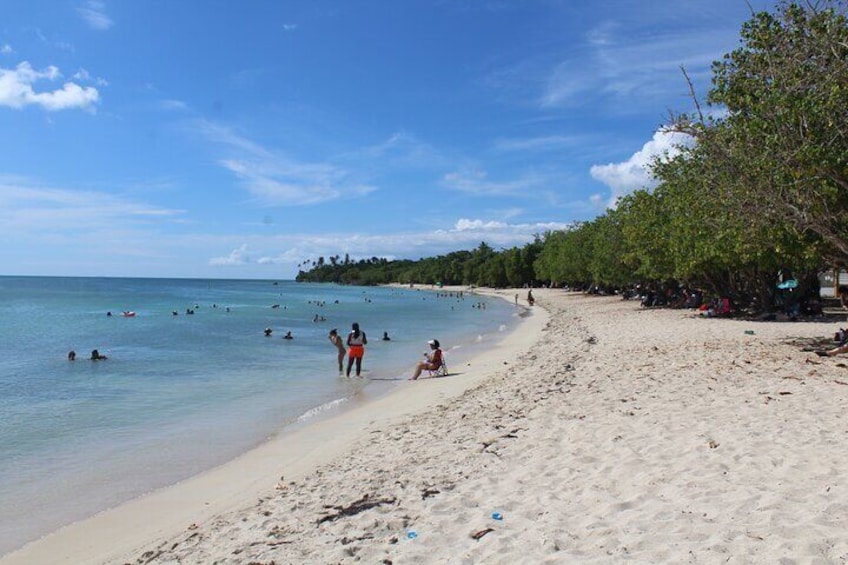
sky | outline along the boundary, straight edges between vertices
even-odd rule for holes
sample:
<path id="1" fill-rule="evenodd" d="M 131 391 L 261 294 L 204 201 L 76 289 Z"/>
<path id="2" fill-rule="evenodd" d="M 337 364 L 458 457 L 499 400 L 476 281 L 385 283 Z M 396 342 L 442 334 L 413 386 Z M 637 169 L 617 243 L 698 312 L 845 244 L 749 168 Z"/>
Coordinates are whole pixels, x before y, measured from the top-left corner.
<path id="1" fill-rule="evenodd" d="M 741 26 L 754 10 L 774 10 L 773 2 L 734 0 L 249 0 L 2 0 L 0 16 L 0 275 L 108 276 L 293 279 L 303 261 L 326 257 L 417 259 L 488 244 L 497 250 L 525 245 L 537 235 L 598 217 L 621 196 L 652 184 L 645 165 L 680 141 L 662 130 L 672 113 L 693 111 L 683 66 L 701 97 L 709 91 L 711 63 L 738 46 Z"/>

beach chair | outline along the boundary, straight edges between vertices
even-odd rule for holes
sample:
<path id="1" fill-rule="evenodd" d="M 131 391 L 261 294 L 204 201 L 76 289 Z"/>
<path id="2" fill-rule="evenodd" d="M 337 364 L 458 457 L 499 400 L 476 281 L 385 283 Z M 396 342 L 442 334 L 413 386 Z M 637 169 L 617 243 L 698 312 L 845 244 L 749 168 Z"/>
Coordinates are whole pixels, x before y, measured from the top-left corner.
<path id="1" fill-rule="evenodd" d="M 442 360 L 441 365 L 437 368 L 432 370 L 428 370 L 429 376 L 432 377 L 442 377 L 448 375 L 448 369 L 445 357 L 444 352 L 442 352 L 441 359 Z"/>

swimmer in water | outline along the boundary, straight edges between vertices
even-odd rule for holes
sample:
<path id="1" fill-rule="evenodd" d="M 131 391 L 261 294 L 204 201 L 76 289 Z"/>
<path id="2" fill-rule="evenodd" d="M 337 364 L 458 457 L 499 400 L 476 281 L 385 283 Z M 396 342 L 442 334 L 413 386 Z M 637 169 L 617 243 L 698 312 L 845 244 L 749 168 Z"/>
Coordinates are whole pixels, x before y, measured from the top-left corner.
<path id="1" fill-rule="evenodd" d="M 96 361 L 97 360 L 106 360 L 107 356 L 100 354 L 98 350 L 94 349 L 93 351 L 92 349 L 90 360 Z"/>

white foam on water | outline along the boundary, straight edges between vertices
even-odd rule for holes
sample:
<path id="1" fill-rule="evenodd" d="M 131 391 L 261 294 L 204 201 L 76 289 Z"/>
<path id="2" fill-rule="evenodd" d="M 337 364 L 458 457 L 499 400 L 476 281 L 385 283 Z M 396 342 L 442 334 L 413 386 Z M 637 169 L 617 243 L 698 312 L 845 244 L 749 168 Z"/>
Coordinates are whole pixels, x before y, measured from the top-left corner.
<path id="1" fill-rule="evenodd" d="M 301 423 L 336 409 L 349 402 L 349 398 L 339 398 L 310 409 L 305 412 L 298 417 L 297 421 Z"/>

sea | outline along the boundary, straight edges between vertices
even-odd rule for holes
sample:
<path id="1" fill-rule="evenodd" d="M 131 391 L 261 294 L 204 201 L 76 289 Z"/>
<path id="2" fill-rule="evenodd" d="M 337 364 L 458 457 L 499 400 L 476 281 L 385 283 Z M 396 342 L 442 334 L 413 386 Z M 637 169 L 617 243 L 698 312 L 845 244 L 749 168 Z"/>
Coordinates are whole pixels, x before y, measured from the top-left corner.
<path id="1" fill-rule="evenodd" d="M 363 287 L 264 280 L 32 277 L 0 277 L 0 556 L 65 525 L 226 462 L 276 435 L 386 394 L 406 381 L 432 338 L 439 339 L 449 365 L 457 366 L 516 325 L 522 311 L 507 301 L 474 294 L 392 287 Z M 344 339 L 355 321 L 368 336 L 361 379 L 339 375 L 336 348 L 328 341 L 328 330 L 336 328 Z M 108 359 L 91 361 L 95 349 Z M 294 339 L 282 339 L 289 330 Z"/>

